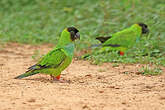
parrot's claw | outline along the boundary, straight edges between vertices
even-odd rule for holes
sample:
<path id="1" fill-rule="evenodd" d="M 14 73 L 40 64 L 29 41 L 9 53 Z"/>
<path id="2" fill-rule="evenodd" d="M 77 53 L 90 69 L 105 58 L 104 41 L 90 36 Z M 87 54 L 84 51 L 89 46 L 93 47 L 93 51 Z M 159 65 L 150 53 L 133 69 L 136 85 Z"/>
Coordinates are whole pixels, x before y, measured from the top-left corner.
<path id="1" fill-rule="evenodd" d="M 60 75 L 55 77 L 56 76 L 50 75 L 51 76 L 51 80 L 59 81 L 58 80 L 60 79 Z"/>
<path id="2" fill-rule="evenodd" d="M 50 75 L 51 77 L 52 82 L 59 83 L 70 83 L 70 81 L 64 80 L 60 80 L 60 75 L 56 77 L 52 75 Z"/>
<path id="3" fill-rule="evenodd" d="M 53 83 L 65 83 L 65 81 L 64 80 L 60 80 L 56 79 L 57 80 L 52 80 Z"/>

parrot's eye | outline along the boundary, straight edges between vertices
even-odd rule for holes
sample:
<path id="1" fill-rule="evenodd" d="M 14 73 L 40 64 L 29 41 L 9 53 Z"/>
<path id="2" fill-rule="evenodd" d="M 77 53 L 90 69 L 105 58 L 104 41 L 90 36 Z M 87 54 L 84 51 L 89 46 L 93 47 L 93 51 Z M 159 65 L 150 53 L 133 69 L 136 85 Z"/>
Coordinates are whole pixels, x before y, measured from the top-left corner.
<path id="1" fill-rule="evenodd" d="M 147 28 L 147 25 L 144 24 L 143 27 L 146 28 Z"/>

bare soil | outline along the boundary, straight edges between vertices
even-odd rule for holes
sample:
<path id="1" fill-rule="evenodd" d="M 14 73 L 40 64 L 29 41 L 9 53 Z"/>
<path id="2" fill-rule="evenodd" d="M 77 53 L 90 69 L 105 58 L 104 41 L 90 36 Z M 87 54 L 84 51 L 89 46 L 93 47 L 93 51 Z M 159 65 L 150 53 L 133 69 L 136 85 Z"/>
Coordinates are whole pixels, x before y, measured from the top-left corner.
<path id="1" fill-rule="evenodd" d="M 40 50 L 41 54 L 47 53 L 52 47 L 51 45 L 33 46 L 13 43 L 1 46 L 0 51 L 0 110 L 165 110 L 165 74 L 154 76 L 146 76 L 142 75 L 137 72 L 141 65 L 138 64 L 130 65 L 121 64 L 117 67 L 113 67 L 112 63 L 106 63 L 100 66 L 91 64 L 87 61 L 81 61 L 73 60 L 72 64 L 64 71 L 62 72 L 61 79 L 70 81 L 65 83 L 53 82 L 48 75 L 44 75 L 40 74 L 29 77 L 19 80 L 13 78 L 20 74 L 25 72 L 28 67 L 36 63 L 36 61 L 31 57 L 35 52 L 36 50 Z"/>

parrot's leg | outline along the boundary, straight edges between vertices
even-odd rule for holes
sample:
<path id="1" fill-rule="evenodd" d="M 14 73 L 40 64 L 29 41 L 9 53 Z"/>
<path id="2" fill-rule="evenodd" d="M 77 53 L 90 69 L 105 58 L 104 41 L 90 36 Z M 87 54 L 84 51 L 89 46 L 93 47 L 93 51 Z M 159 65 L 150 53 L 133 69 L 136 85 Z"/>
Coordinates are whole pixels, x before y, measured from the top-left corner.
<path id="1" fill-rule="evenodd" d="M 64 80 L 60 80 L 60 75 L 56 76 L 56 77 L 52 75 L 50 75 L 52 80 L 55 82 L 57 82 L 64 83 L 65 81 Z"/>
<path id="2" fill-rule="evenodd" d="M 58 81 L 60 79 L 60 75 L 55 77 L 56 76 L 50 75 L 52 80 Z"/>
<path id="3" fill-rule="evenodd" d="M 60 75 L 56 76 L 55 78 L 59 80 L 60 79 Z"/>
<path id="4" fill-rule="evenodd" d="M 124 54 L 124 52 L 120 51 L 119 53 L 122 57 Z"/>

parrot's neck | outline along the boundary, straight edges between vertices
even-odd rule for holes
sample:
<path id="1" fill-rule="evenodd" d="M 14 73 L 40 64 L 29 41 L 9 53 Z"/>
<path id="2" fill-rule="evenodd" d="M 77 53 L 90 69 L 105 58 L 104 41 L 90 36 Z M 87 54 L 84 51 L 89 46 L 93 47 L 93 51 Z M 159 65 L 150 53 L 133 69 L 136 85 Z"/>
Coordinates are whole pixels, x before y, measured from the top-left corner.
<path id="1" fill-rule="evenodd" d="M 142 34 L 142 30 L 141 26 L 137 25 L 139 24 L 134 24 L 134 26 L 133 24 L 131 28 L 134 28 L 132 29 L 139 33 Z"/>
<path id="2" fill-rule="evenodd" d="M 57 46 L 61 46 L 59 47 L 63 46 L 62 47 L 67 45 L 71 43 L 73 43 L 73 42 L 70 37 L 70 33 L 65 29 L 62 33 L 58 43 Z"/>
<path id="3" fill-rule="evenodd" d="M 71 39 L 70 37 L 70 33 L 65 29 L 62 33 L 58 43 L 56 47 L 57 48 L 63 48 L 65 51 L 67 55 L 68 53 L 68 56 L 72 58 L 73 56 L 75 44 L 74 43 Z"/>
<path id="4" fill-rule="evenodd" d="M 140 37 L 137 37 L 136 39 L 136 43 L 140 41 Z"/>
<path id="5" fill-rule="evenodd" d="M 135 24 L 131 27 L 132 29 L 132 31 L 133 29 L 135 33 L 136 31 L 136 42 L 139 42 L 140 41 L 140 37 L 142 33 L 142 29 L 141 26 L 137 25 L 139 24 Z"/>
<path id="6" fill-rule="evenodd" d="M 74 49 L 75 47 L 74 43 L 71 43 L 69 44 L 64 47 L 65 52 L 66 51 L 68 55 L 69 56 L 72 58 L 74 53 Z"/>

